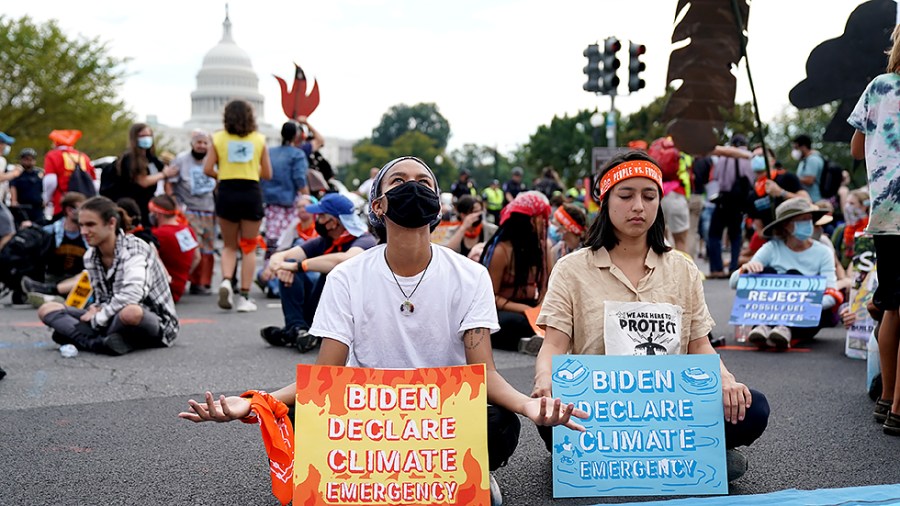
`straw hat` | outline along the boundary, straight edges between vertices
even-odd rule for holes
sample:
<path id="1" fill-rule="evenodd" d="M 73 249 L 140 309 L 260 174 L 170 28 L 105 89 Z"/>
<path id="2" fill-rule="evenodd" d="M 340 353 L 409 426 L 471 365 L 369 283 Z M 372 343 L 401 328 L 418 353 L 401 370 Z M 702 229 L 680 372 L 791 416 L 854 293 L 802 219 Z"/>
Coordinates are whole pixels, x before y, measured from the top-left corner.
<path id="1" fill-rule="evenodd" d="M 821 209 L 804 198 L 799 197 L 795 197 L 782 202 L 776 209 L 776 219 L 762 230 L 763 237 L 770 238 L 775 229 L 797 216 L 805 214 L 811 214 L 814 222 L 827 213 L 826 210 Z"/>

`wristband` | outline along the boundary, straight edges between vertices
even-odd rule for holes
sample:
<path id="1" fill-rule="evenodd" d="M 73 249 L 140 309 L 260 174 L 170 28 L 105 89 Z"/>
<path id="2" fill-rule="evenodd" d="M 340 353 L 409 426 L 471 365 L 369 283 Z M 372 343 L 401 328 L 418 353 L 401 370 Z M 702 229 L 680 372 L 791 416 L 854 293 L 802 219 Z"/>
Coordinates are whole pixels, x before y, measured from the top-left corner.
<path id="1" fill-rule="evenodd" d="M 825 290 L 824 295 L 828 295 L 832 296 L 835 300 L 837 305 L 841 305 L 844 301 L 844 297 L 842 292 L 834 288 L 829 288 Z"/>
<path id="2" fill-rule="evenodd" d="M 304 259 L 300 264 L 300 267 L 303 273 L 308 271 L 308 259 Z"/>

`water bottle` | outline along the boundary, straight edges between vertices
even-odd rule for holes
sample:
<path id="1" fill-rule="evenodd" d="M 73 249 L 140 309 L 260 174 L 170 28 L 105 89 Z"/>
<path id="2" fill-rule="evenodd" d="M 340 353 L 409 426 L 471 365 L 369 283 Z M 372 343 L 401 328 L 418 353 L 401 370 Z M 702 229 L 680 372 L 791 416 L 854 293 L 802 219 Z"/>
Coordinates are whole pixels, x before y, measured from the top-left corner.
<path id="1" fill-rule="evenodd" d="M 747 342 L 749 334 L 751 330 L 751 326 L 747 325 L 735 325 L 735 341 L 738 343 L 743 343 Z"/>
<path id="2" fill-rule="evenodd" d="M 63 358 L 73 358 L 77 356 L 78 352 L 77 348 L 71 344 L 66 344 L 61 346 L 60 346 L 59 350 Z"/>

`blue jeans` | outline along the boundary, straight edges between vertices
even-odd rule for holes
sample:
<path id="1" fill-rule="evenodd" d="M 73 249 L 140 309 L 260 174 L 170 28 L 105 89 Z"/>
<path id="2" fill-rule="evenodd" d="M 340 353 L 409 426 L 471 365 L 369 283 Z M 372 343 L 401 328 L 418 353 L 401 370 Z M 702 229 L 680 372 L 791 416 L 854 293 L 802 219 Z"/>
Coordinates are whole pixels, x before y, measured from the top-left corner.
<path id="1" fill-rule="evenodd" d="M 717 205 L 712 214 L 709 229 L 707 244 L 710 272 L 720 272 L 724 271 L 722 257 L 722 237 L 724 230 L 728 229 L 728 237 L 731 244 L 730 272 L 735 271 L 738 267 L 738 260 L 743 241 L 742 234 L 742 223 L 743 213 L 738 209 Z"/>
<path id="2" fill-rule="evenodd" d="M 308 330 L 321 296 L 326 276 L 316 272 L 310 272 L 304 273 L 300 272 L 295 275 L 293 282 L 289 287 L 279 280 L 280 296 L 286 329 L 297 328 Z"/>

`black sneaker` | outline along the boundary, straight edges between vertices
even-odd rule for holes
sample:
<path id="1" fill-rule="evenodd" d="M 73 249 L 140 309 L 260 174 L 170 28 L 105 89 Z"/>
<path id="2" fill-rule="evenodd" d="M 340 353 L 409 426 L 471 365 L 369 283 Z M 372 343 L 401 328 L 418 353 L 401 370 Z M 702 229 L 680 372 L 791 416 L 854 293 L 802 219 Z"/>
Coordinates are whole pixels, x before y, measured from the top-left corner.
<path id="1" fill-rule="evenodd" d="M 888 413 L 890 413 L 892 405 L 891 402 L 881 399 L 876 400 L 873 416 L 876 422 L 884 424 L 886 420 Z"/>
<path id="2" fill-rule="evenodd" d="M 737 480 L 745 474 L 748 468 L 748 459 L 741 453 L 734 449 L 726 449 L 727 479 L 730 482 Z"/>
<path id="3" fill-rule="evenodd" d="M 56 343 L 60 345 L 72 344 L 76 344 L 76 341 L 67 337 L 64 335 L 56 331 L 52 333 L 51 339 Z"/>
<path id="4" fill-rule="evenodd" d="M 320 343 L 320 338 L 309 333 L 308 330 L 302 329 L 295 329 L 295 340 L 297 349 L 302 353 L 310 351 L 317 347 Z"/>
<path id="5" fill-rule="evenodd" d="M 114 356 L 118 356 L 126 354 L 134 350 L 134 349 L 121 334 L 116 333 L 112 333 L 104 337 L 98 338 L 97 349 L 96 351 L 108 354 Z"/>
<path id="6" fill-rule="evenodd" d="M 296 334 L 281 327 L 273 326 L 269 326 L 260 330 L 260 334 L 263 339 L 272 346 L 279 347 L 292 346 L 296 346 Z"/>
<path id="7" fill-rule="evenodd" d="M 23 276 L 21 282 L 21 290 L 25 293 L 35 292 L 50 295 L 57 295 L 56 285 L 54 284 L 36 281 L 27 276 Z"/>
<path id="8" fill-rule="evenodd" d="M 202 285 L 191 284 L 189 290 L 189 294 L 194 295 L 210 295 L 212 292 L 210 287 Z"/>

